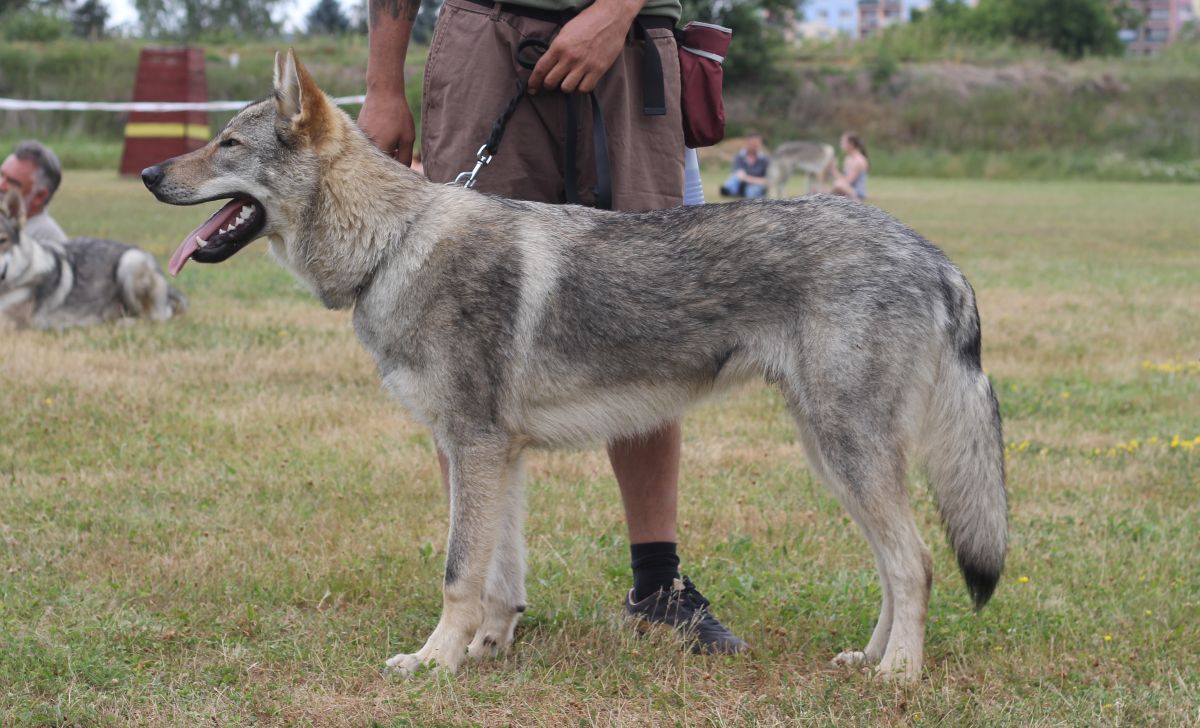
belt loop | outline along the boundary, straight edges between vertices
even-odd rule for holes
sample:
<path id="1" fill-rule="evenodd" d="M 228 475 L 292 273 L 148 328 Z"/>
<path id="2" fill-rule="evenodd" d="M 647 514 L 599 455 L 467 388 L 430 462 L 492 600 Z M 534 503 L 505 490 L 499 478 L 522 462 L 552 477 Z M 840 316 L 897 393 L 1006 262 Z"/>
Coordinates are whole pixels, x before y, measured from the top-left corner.
<path id="1" fill-rule="evenodd" d="M 497 22 L 502 11 L 502 2 L 495 2 L 493 5 L 492 11 L 490 14 L 490 19 Z"/>

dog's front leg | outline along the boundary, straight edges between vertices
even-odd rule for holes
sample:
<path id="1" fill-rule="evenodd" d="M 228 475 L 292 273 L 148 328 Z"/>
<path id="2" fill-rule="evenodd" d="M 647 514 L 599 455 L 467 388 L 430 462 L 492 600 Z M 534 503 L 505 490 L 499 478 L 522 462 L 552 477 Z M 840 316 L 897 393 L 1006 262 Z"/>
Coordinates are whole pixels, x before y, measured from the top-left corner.
<path id="1" fill-rule="evenodd" d="M 483 592 L 496 543 L 505 489 L 513 486 L 507 475 L 516 455 L 507 439 L 496 437 L 479 437 L 465 444 L 451 443 L 446 448 L 450 466 L 450 526 L 443 593 L 443 612 L 438 624 L 421 649 L 412 654 L 399 654 L 386 661 L 388 671 L 408 677 L 424 664 L 455 672 L 466 655 L 468 644 L 483 621 Z"/>

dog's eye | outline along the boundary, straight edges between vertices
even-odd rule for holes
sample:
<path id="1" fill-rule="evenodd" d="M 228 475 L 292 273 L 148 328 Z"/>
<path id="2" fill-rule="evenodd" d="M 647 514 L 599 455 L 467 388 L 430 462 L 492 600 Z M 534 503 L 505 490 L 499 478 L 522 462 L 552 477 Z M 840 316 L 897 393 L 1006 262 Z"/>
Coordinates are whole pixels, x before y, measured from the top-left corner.
<path id="1" fill-rule="evenodd" d="M 231 137 L 221 141 L 219 144 L 220 147 L 232 147 L 240 145 L 240 142 L 236 139 Z"/>

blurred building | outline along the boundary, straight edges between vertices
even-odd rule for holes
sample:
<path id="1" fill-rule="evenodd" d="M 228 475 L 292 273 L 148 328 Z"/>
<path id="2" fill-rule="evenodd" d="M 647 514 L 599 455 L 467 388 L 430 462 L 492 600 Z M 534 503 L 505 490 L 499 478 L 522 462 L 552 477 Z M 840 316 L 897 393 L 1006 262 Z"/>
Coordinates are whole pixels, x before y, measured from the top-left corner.
<path id="1" fill-rule="evenodd" d="M 1138 28 L 1121 30 L 1121 39 L 1127 43 L 1127 52 L 1132 55 L 1152 55 L 1158 53 L 1175 39 L 1184 25 L 1200 16 L 1200 0 L 1128 0 L 1129 5 L 1143 14 L 1144 20 Z"/>
<path id="2" fill-rule="evenodd" d="M 930 5 L 932 0 L 857 0 L 858 17 L 856 38 L 869 38 L 882 28 L 896 23 L 909 22 L 912 18 L 914 11 L 925 11 Z M 977 0 L 958 0 L 969 6 L 976 5 Z"/>
<path id="3" fill-rule="evenodd" d="M 859 0 L 808 0 L 801 8 L 802 14 L 798 29 L 800 35 L 804 38 L 826 40 L 842 37 L 853 39 L 858 38 Z"/>

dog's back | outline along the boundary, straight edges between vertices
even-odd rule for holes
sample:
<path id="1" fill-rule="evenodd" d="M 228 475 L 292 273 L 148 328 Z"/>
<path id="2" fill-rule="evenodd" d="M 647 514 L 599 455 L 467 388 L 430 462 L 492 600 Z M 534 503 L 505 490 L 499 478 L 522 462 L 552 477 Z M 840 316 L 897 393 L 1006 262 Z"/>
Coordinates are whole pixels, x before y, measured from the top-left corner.
<path id="1" fill-rule="evenodd" d="M 34 303 L 33 325 L 40 328 L 57 328 L 92 325 L 126 316 L 145 317 L 161 321 L 186 310 L 186 299 L 168 284 L 153 256 L 133 246 L 102 238 L 77 237 L 60 246 L 42 246 L 58 258 L 59 263 L 37 287 Z"/>

